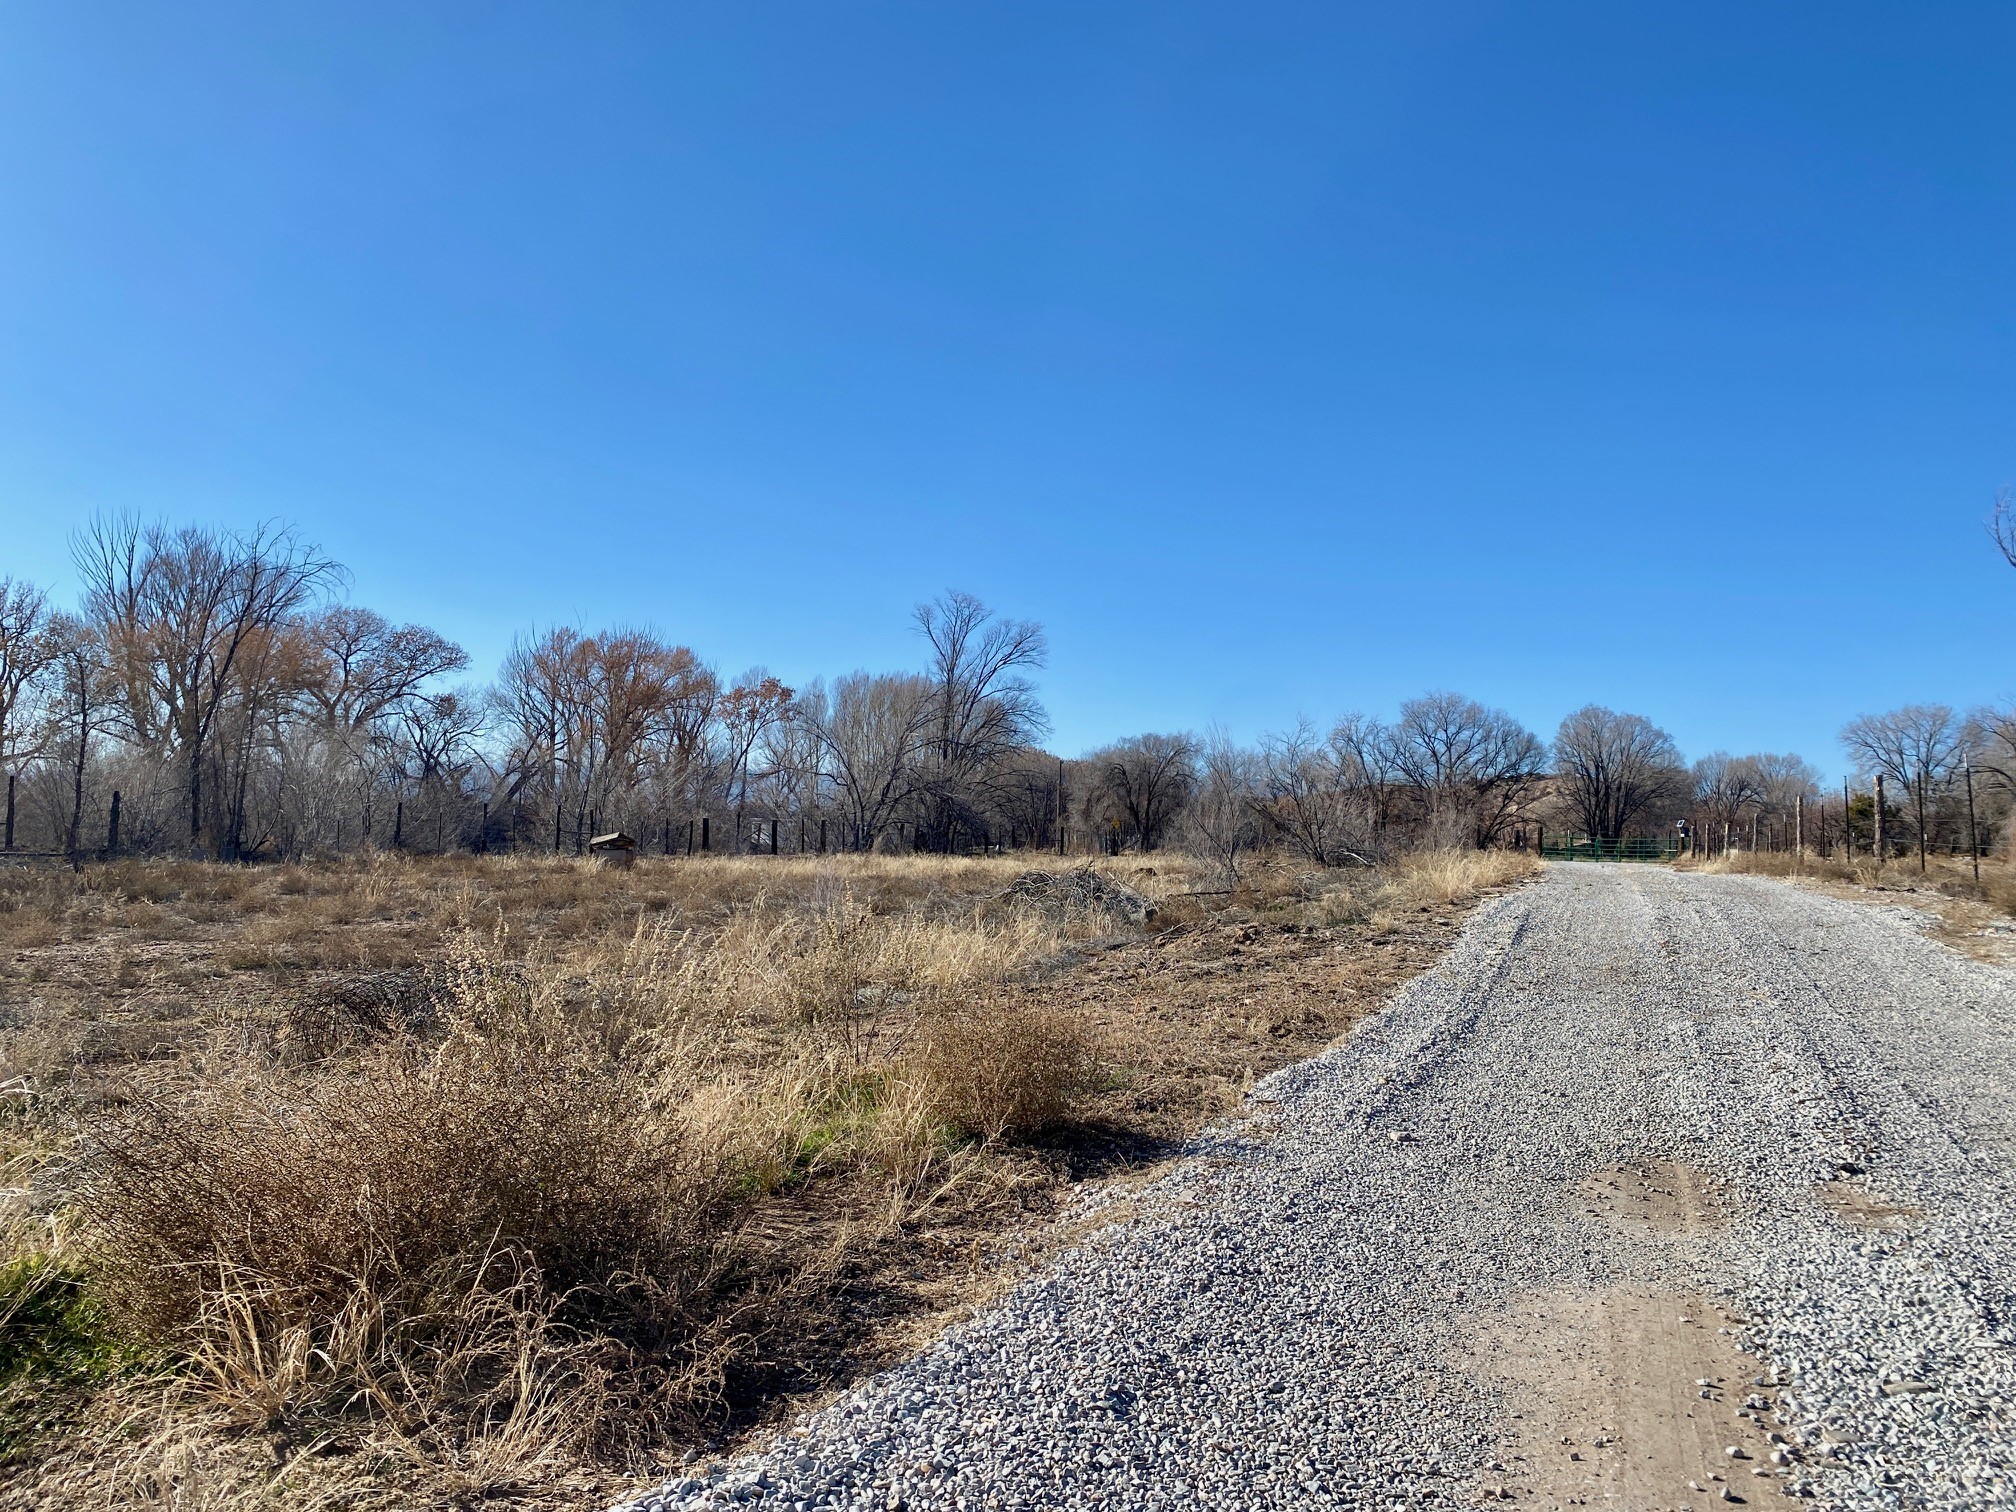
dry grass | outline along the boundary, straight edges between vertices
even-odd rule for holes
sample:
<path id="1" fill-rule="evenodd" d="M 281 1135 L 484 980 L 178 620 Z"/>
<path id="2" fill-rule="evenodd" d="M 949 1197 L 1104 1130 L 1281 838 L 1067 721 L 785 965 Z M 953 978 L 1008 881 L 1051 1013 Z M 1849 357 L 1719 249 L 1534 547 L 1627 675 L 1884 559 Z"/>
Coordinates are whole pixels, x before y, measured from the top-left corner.
<path id="1" fill-rule="evenodd" d="M 1466 849 L 1429 851 L 1403 858 L 1395 868 L 1394 883 L 1403 899 L 1414 902 L 1451 902 L 1513 883 L 1537 872 L 1541 865 L 1530 852 L 1509 850 L 1479 851 Z"/>
<path id="2" fill-rule="evenodd" d="M 0 1505 L 445 1507 L 473 1497 L 594 1500 L 629 1471 L 863 1362 L 861 1331 L 913 1307 L 897 1278 L 928 1273 L 939 1234 L 1010 1226 L 1083 1119 L 1119 1114 L 1101 1149 L 1141 1127 L 1176 1133 L 1219 1105 L 1142 1092 L 1185 1076 L 1175 1022 L 1100 1015 L 1058 991 L 1088 942 L 1138 934 L 1106 916 L 1041 911 L 997 901 L 1017 862 L 875 857 L 648 862 L 620 875 L 548 860 L 366 861 L 321 871 L 135 865 L 0 877 L 0 925 L 9 943 L 0 1082 L 16 1089 L 0 1122 L 15 1196 L 0 1208 Z M 1340 928 L 1370 939 L 1521 872 L 1493 858 L 1425 857 L 1387 876 L 1258 867 L 1235 899 L 1201 899 L 1188 864 L 1162 856 L 1101 864 L 1161 902 L 1160 939 L 1193 942 L 1205 977 L 1233 966 L 1255 918 L 1297 939 Z M 1285 1055 L 1330 1021 L 1318 1015 L 1260 1036 Z M 1115 1067 L 1174 1065 L 1115 1100 Z"/>
<path id="3" fill-rule="evenodd" d="M 1852 859 L 1774 852 L 1738 852 L 1701 862 L 1681 862 L 1682 868 L 1712 873 L 1734 873 L 1796 878 L 1874 890 L 1931 892 L 1949 898 L 1978 902 L 2000 914 L 2016 916 L 2016 865 L 1999 857 L 1982 859 L 1978 881 L 1966 859 L 1948 856 L 1929 856 L 1926 870 L 1921 873 L 1915 853 L 1895 858 L 1880 865 L 1866 855 Z"/>

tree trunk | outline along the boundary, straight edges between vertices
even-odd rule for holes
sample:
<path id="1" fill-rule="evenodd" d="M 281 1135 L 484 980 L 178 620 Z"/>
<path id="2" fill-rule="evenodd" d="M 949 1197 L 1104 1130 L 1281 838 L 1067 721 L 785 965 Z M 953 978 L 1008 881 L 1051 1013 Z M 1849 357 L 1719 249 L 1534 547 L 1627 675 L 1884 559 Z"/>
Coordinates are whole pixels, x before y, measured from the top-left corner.
<path id="1" fill-rule="evenodd" d="M 202 791 L 201 742 L 191 739 L 189 751 L 188 790 L 190 815 L 190 843 L 192 859 L 202 859 L 202 817 L 201 813 Z"/>

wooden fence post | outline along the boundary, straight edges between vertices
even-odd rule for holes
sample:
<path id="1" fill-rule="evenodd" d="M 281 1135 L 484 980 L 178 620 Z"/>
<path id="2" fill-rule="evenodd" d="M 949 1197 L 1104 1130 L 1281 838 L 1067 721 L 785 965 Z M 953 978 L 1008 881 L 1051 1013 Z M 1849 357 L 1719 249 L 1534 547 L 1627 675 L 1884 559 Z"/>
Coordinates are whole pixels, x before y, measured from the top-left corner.
<path id="1" fill-rule="evenodd" d="M 112 796 L 108 825 L 107 840 L 107 853 L 108 859 L 118 852 L 120 841 L 120 829 L 122 794 L 115 789 Z"/>
<path id="2" fill-rule="evenodd" d="M 1061 859 L 1066 853 L 1065 826 L 1066 811 L 1065 788 L 1065 763 L 1061 757 L 1058 762 L 1058 777 L 1056 815 L 1057 831 L 1057 852 Z"/>
<path id="3" fill-rule="evenodd" d="M 1972 779 L 1971 760 L 1963 763 L 1968 808 L 1971 864 L 1974 882 L 1979 883 L 1979 852 L 1974 789 Z"/>
<path id="4" fill-rule="evenodd" d="M 11 852 L 15 847 L 16 793 L 16 775 L 10 774 L 7 780 L 7 787 L 4 830 L 4 849 Z"/>
<path id="5" fill-rule="evenodd" d="M 1874 855 L 1879 868 L 1887 858 L 1887 841 L 1885 815 L 1885 779 L 1883 773 L 1877 772 L 1874 779 Z"/>

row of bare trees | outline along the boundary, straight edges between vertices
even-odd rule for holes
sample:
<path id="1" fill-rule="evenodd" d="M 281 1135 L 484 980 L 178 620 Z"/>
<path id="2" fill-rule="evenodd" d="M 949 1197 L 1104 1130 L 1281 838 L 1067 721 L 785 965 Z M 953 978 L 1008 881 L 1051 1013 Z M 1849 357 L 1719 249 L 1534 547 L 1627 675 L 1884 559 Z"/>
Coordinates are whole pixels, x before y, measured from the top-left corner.
<path id="1" fill-rule="evenodd" d="M 1224 735 L 1149 734 L 1123 740 L 1093 753 L 1079 764 L 1080 811 L 1086 831 L 1120 845 L 1151 850 L 1175 838 L 1232 869 L 1239 853 L 1261 845 L 1281 845 L 1315 865 L 1365 864 L 1397 848 L 1497 845 L 1508 840 L 1545 794 L 1551 777 L 1547 744 L 1509 715 L 1458 694 L 1438 691 L 1406 702 L 1391 724 L 1360 714 L 1346 715 L 1326 733 L 1305 719 L 1247 749 Z"/>
<path id="2" fill-rule="evenodd" d="M 1802 805 L 1825 805 L 1816 770 L 1797 755 L 1712 753 L 1688 766 L 1670 736 L 1644 716 L 1591 705 L 1570 714 L 1547 742 L 1505 712 L 1449 691 L 1408 700 L 1391 722 L 1351 713 L 1325 730 L 1306 720 L 1244 747 L 1222 732 L 1141 734 L 1067 762 L 1040 749 L 1047 725 L 1032 678 L 1048 656 L 1043 630 L 954 591 L 917 609 L 921 668 L 852 673 L 793 690 L 760 668 L 726 680 L 695 653 L 644 628 L 556 629 L 517 642 L 492 686 L 457 684 L 470 658 L 441 634 L 338 600 L 346 573 L 287 527 L 220 531 L 105 519 L 76 539 L 81 602 L 65 613 L 33 585 L 0 578 L 0 774 L 10 781 L 8 845 L 80 855 L 104 849 L 241 858 L 327 854 L 363 847 L 575 850 L 596 830 L 625 828 L 651 846 L 965 849 L 999 842 L 1149 850 L 1178 842 L 1231 867 L 1254 846 L 1281 846 L 1317 866 L 1364 864 L 1399 849 L 1521 843 L 1540 825 L 1607 839 L 1691 829 L 1721 835 L 1780 832 Z M 2016 713 L 1916 705 L 1852 721 L 1842 739 L 1863 787 L 1880 771 L 1901 808 L 1886 834 L 1935 848 L 1956 843 L 1963 817 L 1960 778 L 1973 774 L 1983 822 L 2000 825 L 2016 797 Z M 1850 801 L 1842 820 L 1871 825 Z"/>
<path id="3" fill-rule="evenodd" d="M 417 849 L 577 848 L 594 829 L 625 827 L 647 841 L 733 850 L 795 828 L 841 847 L 962 847 L 1011 834 L 1048 840 L 1063 809 L 1054 763 L 1036 749 L 1047 726 L 1030 677 L 1047 655 L 1039 626 L 994 615 L 972 595 L 951 592 L 916 613 L 927 662 L 921 672 L 854 673 L 794 691 L 759 668 L 727 681 L 691 650 L 636 626 L 589 632 L 567 626 L 517 642 L 492 687 L 456 685 L 470 658 L 442 635 L 336 599 L 348 575 L 291 529 L 267 525 L 238 533 L 120 519 L 98 520 L 73 543 L 82 592 L 76 613 L 59 611 L 36 585 L 0 578 L 0 776 L 8 780 L 8 847 L 82 854 L 108 849 L 228 858 L 295 857 L 380 845 Z"/>

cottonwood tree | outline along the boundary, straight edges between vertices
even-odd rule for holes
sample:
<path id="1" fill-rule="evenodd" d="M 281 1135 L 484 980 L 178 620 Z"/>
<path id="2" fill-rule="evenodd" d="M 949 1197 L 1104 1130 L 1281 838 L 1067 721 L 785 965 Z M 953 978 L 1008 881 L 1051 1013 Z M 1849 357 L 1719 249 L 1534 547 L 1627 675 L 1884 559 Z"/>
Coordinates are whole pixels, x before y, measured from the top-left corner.
<path id="1" fill-rule="evenodd" d="M 1764 801 L 1764 775 L 1753 756 L 1733 756 L 1725 751 L 1715 751 L 1697 760 L 1692 769 L 1695 800 L 1713 824 L 1732 829 L 1744 814 Z"/>
<path id="2" fill-rule="evenodd" d="M 190 848 L 201 855 L 213 816 L 206 808 L 205 773 L 213 755 L 210 744 L 224 710 L 243 693 L 245 665 L 290 617 L 340 578 L 340 569 L 288 527 L 268 523 L 235 532 L 144 523 L 127 517 L 97 520 L 73 540 L 73 555 L 84 586 L 85 616 L 100 633 L 118 685 L 125 722 L 140 742 L 182 764 Z"/>
<path id="3" fill-rule="evenodd" d="M 1640 715 L 1616 712 L 1593 703 L 1564 717 L 1554 741 L 1557 798 L 1573 815 L 1585 834 L 1600 839 L 1619 839 L 1635 821 L 1661 813 L 1685 794 L 1689 777 L 1672 737 Z"/>
<path id="4" fill-rule="evenodd" d="M 1844 727 L 1840 737 L 1845 750 L 1863 772 L 1882 774 L 1905 785 L 1915 799 L 1921 870 L 1926 866 L 1926 811 L 1929 786 L 1945 781 L 1958 764 L 1964 749 L 1965 727 L 1950 707 L 1940 704 L 1914 704 L 1877 715 L 1860 716 Z"/>
<path id="5" fill-rule="evenodd" d="M 80 856 L 87 774 L 97 743 L 112 722 L 117 686 L 98 629 L 70 615 L 53 615 L 48 625 L 48 641 L 53 650 L 53 686 L 46 714 L 45 745 L 67 774 L 67 814 L 62 828 L 64 852 L 75 860 Z"/>
<path id="6" fill-rule="evenodd" d="M 15 781 L 38 752 L 38 703 L 46 674 L 60 652 L 60 642 L 50 629 L 48 597 L 32 584 L 0 576 L 0 786 Z M 5 843 L 15 843 L 11 815 Z"/>
<path id="7" fill-rule="evenodd" d="M 916 608 L 915 623 L 932 650 L 928 677 L 933 685 L 929 740 L 918 784 L 925 803 L 924 827 L 936 845 L 950 849 L 954 822 L 976 823 L 995 804 L 994 782 L 1014 753 L 1028 745 L 1045 730 L 1047 722 L 1027 672 L 1047 663 L 1047 642 L 1040 624 L 997 616 L 972 594 L 954 590 Z"/>
<path id="8" fill-rule="evenodd" d="M 864 671 L 837 678 L 829 690 L 815 683 L 797 700 L 797 715 L 819 748 L 822 775 L 836 802 L 853 849 L 872 849 L 897 823 L 918 792 L 920 757 L 933 732 L 934 690 L 931 680 L 912 674 L 871 674 Z"/>
<path id="9" fill-rule="evenodd" d="M 1370 806 L 1373 845 L 1382 845 L 1389 826 L 1392 797 L 1398 775 L 1393 762 L 1394 737 L 1391 728 L 1375 718 L 1354 711 L 1343 716 L 1331 729 L 1327 741 L 1331 760 L 1343 785 Z"/>
<path id="10" fill-rule="evenodd" d="M 1197 781 L 1197 741 L 1184 734 L 1150 734 L 1131 737 L 1098 750 L 1084 760 L 1094 773 L 1092 793 L 1096 818 L 1109 816 L 1120 819 L 1143 852 L 1155 850 L 1168 828 L 1188 801 Z"/>
<path id="11" fill-rule="evenodd" d="M 1391 733 L 1389 758 L 1397 774 L 1421 796 L 1433 842 L 1444 843 L 1460 831 L 1479 849 L 1494 843 L 1542 790 L 1547 768 L 1545 744 L 1508 714 L 1451 692 L 1436 692 L 1406 702 Z"/>
<path id="12" fill-rule="evenodd" d="M 1287 731 L 1266 735 L 1262 740 L 1255 765 L 1260 811 L 1270 830 L 1286 846 L 1321 867 L 1347 863 L 1370 864 L 1377 834 L 1375 802 L 1368 798 L 1365 765 L 1357 738 L 1363 731 L 1345 721 L 1326 742 L 1306 718 Z"/>
<path id="13" fill-rule="evenodd" d="M 745 674 L 716 702 L 715 715 L 724 739 L 724 769 L 734 781 L 734 800 L 738 808 L 750 800 L 751 762 L 759 746 L 772 738 L 790 720 L 795 692 L 759 667 Z M 774 775 L 774 768 L 766 766 L 764 776 Z"/>
<path id="14" fill-rule="evenodd" d="M 2011 566 L 2016 568 L 2016 490 L 2005 486 L 1998 490 L 1988 527 L 1992 539 Z"/>
<path id="15" fill-rule="evenodd" d="M 38 751 L 40 728 L 38 704 L 46 676 L 61 654 L 61 638 L 52 632 L 51 614 L 45 593 L 32 583 L 0 576 L 0 782 L 17 777 Z"/>
<path id="16" fill-rule="evenodd" d="M 1198 754 L 1198 777 L 1192 797 L 1183 812 L 1182 827 L 1187 848 L 1212 863 L 1230 888 L 1238 884 L 1240 859 L 1261 842 L 1262 831 L 1258 815 L 1257 763 L 1254 753 L 1238 746 L 1223 729 L 1213 728 L 1202 741 Z"/>
<path id="17" fill-rule="evenodd" d="M 616 820 L 618 807 L 644 786 L 644 778 L 670 755 L 680 722 L 697 698 L 712 702 L 713 678 L 688 648 L 668 644 L 650 632 L 632 629 L 585 634 L 568 626 L 513 645 L 503 668 L 494 708 L 513 742 L 508 764 L 513 795 L 541 796 L 553 806 L 553 845 L 560 846 L 570 812 L 577 841 L 584 836 L 591 816 Z M 771 696 L 765 688 L 751 694 L 759 702 Z"/>

